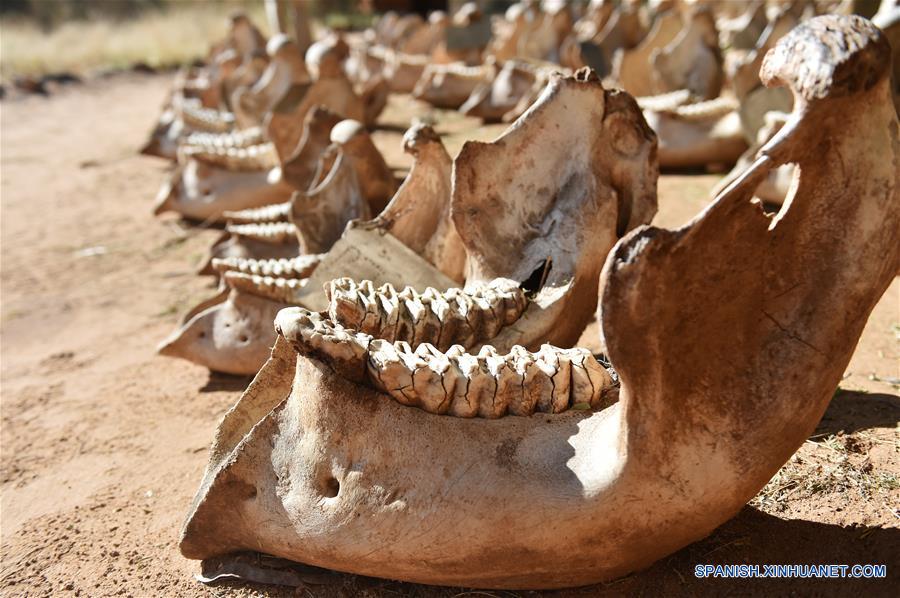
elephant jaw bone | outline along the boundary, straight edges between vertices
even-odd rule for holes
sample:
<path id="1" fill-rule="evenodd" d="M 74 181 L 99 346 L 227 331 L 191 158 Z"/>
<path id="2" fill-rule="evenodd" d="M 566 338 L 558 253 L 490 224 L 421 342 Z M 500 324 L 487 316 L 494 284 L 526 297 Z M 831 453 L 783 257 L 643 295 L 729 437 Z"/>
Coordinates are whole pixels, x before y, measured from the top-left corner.
<path id="1" fill-rule="evenodd" d="M 639 224 L 649 222 L 656 210 L 656 137 L 646 124 L 634 100 L 624 92 L 606 91 L 589 68 L 570 78 L 554 75 L 539 100 L 494 143 L 466 142 L 454 163 L 451 215 L 468 254 L 466 277 L 468 283 L 505 277 L 530 286 L 535 298 L 519 327 L 513 327 L 491 342 L 503 351 L 518 343 L 531 348 L 546 343 L 568 347 L 577 340 L 596 306 L 596 289 L 604 258 L 618 238 Z"/>
<path id="2" fill-rule="evenodd" d="M 762 0 L 756 0 L 746 5 L 746 10 L 741 14 L 731 17 L 720 17 L 716 19 L 716 25 L 719 32 L 720 46 L 724 48 L 731 48 L 741 50 L 752 49 L 768 24 L 766 13 L 766 3 Z"/>
<path id="3" fill-rule="evenodd" d="M 347 278 L 330 281 L 325 290 L 329 300 L 328 315 L 334 323 L 390 342 L 401 341 L 416 346 L 423 342 L 431 343 L 442 352 L 457 344 L 467 349 L 480 342 L 494 338 L 501 329 L 516 322 L 525 310 L 527 303 L 524 292 L 514 281 L 503 279 L 472 285 L 465 290 L 452 288 L 442 292 L 430 287 L 421 292 L 408 287 L 398 291 L 390 283 L 377 288 L 369 281 L 356 282 Z"/>
<path id="4" fill-rule="evenodd" d="M 282 169 L 291 169 L 291 175 L 285 174 L 285 179 L 298 191 L 307 191 L 320 186 L 333 167 L 334 151 L 325 154 L 331 142 L 341 146 L 348 162 L 356 174 L 357 183 L 361 183 L 360 191 L 367 202 L 372 213 L 381 212 L 396 187 L 395 178 L 366 130 L 356 121 L 345 121 L 333 113 L 319 106 L 308 113 L 303 136 L 294 155 Z M 286 222 L 290 220 L 291 201 L 252 209 L 226 213 L 225 217 L 234 222 L 241 223 Z"/>
<path id="5" fill-rule="evenodd" d="M 297 44 L 284 34 L 277 34 L 270 39 L 266 47 L 270 59 L 265 71 L 251 88 L 243 90 L 235 95 L 233 104 L 236 123 L 241 128 L 260 125 L 267 112 L 271 110 L 282 96 L 294 85 L 308 83 L 310 77 Z"/>
<path id="6" fill-rule="evenodd" d="M 534 354 L 517 345 L 508 354 L 500 354 L 491 347 L 483 347 L 477 355 L 466 353 L 462 346 L 456 345 L 442 351 L 427 342 L 419 344 L 414 351 L 406 341 L 390 342 L 343 326 L 320 314 L 299 307 L 281 311 L 275 321 L 275 329 L 300 355 L 313 357 L 326 363 L 345 379 L 368 386 L 391 397 L 402 405 L 420 408 L 427 412 L 465 418 L 480 417 L 494 419 L 509 415 L 528 416 L 538 413 L 560 413 L 569 409 L 591 409 L 612 404 L 616 393 L 615 378 L 585 349 L 560 349 L 547 344 Z"/>
<path id="7" fill-rule="evenodd" d="M 444 39 L 450 20 L 448 16 L 442 11 L 436 11 L 429 14 L 428 22 L 418 27 L 399 45 L 397 49 L 404 54 L 417 55 L 429 55 Z"/>
<path id="8" fill-rule="evenodd" d="M 184 139 L 180 146 L 187 148 L 203 148 L 209 151 L 217 151 L 244 148 L 260 145 L 266 141 L 265 135 L 261 127 L 250 127 L 245 129 L 232 131 L 225 133 L 191 132 Z"/>
<path id="9" fill-rule="evenodd" d="M 198 99 L 185 98 L 174 104 L 178 115 L 188 129 L 198 131 L 214 133 L 223 133 L 231 131 L 235 125 L 234 114 L 210 108 L 203 107 Z"/>
<path id="10" fill-rule="evenodd" d="M 804 23 L 782 41 L 764 65 L 765 79 L 790 81 L 803 107 L 745 175 L 682 230 L 640 229 L 618 243 L 603 269 L 601 326 L 621 385 L 619 402 L 604 410 L 482 420 L 435 416 L 335 374 L 336 358 L 298 358 L 280 338 L 271 359 L 222 422 L 212 448 L 210 462 L 182 533 L 180 549 L 187 558 L 206 558 L 248 549 L 338 570 L 423 583 L 496 588 L 554 588 L 582 585 L 629 574 L 704 536 L 738 512 L 807 438 L 828 404 L 872 309 L 895 275 L 899 261 L 898 124 L 887 90 L 888 45 L 864 19 L 822 17 Z M 798 188 L 779 216 L 770 220 L 749 202 L 753 186 L 768 169 L 791 159 L 802 169 Z M 293 385 L 278 384 L 295 370 Z M 843 168 L 849 156 L 860 168 Z"/>
<path id="11" fill-rule="evenodd" d="M 366 107 L 362 98 L 357 95 L 352 84 L 344 72 L 342 64 L 349 50 L 344 42 L 337 38 L 330 38 L 330 42 L 320 41 L 312 45 L 307 53 L 307 63 L 314 75 L 313 83 L 305 85 L 295 85 L 276 105 L 266 118 L 265 125 L 269 137 L 274 143 L 282 161 L 287 161 L 297 148 L 301 138 L 307 113 L 317 106 L 321 106 L 345 118 L 364 121 L 366 116 Z"/>
<path id="12" fill-rule="evenodd" d="M 198 364 L 215 371 L 239 375 L 251 375 L 258 371 L 260 362 L 264 362 L 274 339 L 271 324 L 278 311 L 287 306 L 232 289 L 226 301 L 214 305 L 198 313 L 176 330 L 158 346 L 158 353 L 164 356 L 181 358 Z"/>
<path id="13" fill-rule="evenodd" d="M 289 235 L 285 235 L 280 242 L 273 242 L 273 239 L 267 236 L 260 237 L 255 234 L 241 234 L 240 230 L 231 230 L 227 230 L 214 242 L 198 271 L 199 275 L 218 275 L 218 271 L 214 267 L 214 260 L 219 259 L 258 259 L 262 260 L 288 258 L 297 256 L 299 249 L 295 229 L 292 227 Z"/>
<path id="14" fill-rule="evenodd" d="M 179 151 L 181 161 L 193 159 L 203 163 L 210 167 L 216 167 L 235 172 L 266 172 L 278 166 L 278 157 L 272 144 L 267 141 L 259 144 L 240 147 L 203 146 L 191 144 L 182 145 Z"/>
<path id="15" fill-rule="evenodd" d="M 330 143 L 330 134 L 333 127 L 343 120 L 343 117 L 321 106 L 316 106 L 309 110 L 304 118 L 303 131 L 297 146 L 284 162 L 282 166 L 283 178 L 297 190 L 307 190 L 311 184 L 321 155 Z"/>
<path id="16" fill-rule="evenodd" d="M 432 128 L 423 124 L 416 124 L 404 134 L 403 143 L 404 151 L 414 157 L 410 172 L 387 206 L 370 223 L 360 226 L 370 226 L 391 234 L 414 252 L 424 258 L 452 280 L 462 282 L 466 257 L 465 250 L 450 216 L 451 180 L 452 161 L 439 137 Z"/>
<path id="17" fill-rule="evenodd" d="M 660 168 L 709 168 L 715 170 L 730 167 L 748 147 L 736 103 L 727 97 L 718 99 L 656 110 L 645 109 L 644 114 L 650 126 L 659 137 L 659 150 L 658 155 Z"/>
<path id="18" fill-rule="evenodd" d="M 458 110 L 465 115 L 478 117 L 487 122 L 500 122 L 505 114 L 516 107 L 523 96 L 529 93 L 537 78 L 537 70 L 527 63 L 514 60 L 507 60 L 492 81 L 484 83 L 477 87 Z"/>
<path id="19" fill-rule="evenodd" d="M 189 158 L 185 164 L 175 170 L 169 181 L 163 185 L 158 195 L 154 213 L 175 212 L 186 218 L 203 221 L 222 221 L 224 212 L 262 206 L 283 201 L 290 196 L 292 188 L 282 181 L 278 167 L 269 171 L 233 171 Z"/>
<path id="20" fill-rule="evenodd" d="M 662 49 L 675 40 L 682 28 L 682 20 L 680 14 L 674 10 L 669 10 L 658 15 L 645 39 L 633 49 L 617 52 L 613 60 L 612 77 L 621 84 L 622 88 L 636 97 L 653 95 L 651 58 L 654 52 Z"/>
<path id="21" fill-rule="evenodd" d="M 765 125 L 759 130 L 757 142 L 747 150 L 739 159 L 735 166 L 715 187 L 712 192 L 714 196 L 719 194 L 741 176 L 755 160 L 759 150 L 773 138 L 787 121 L 789 115 L 781 112 L 771 111 L 764 115 Z M 796 168 L 791 164 L 784 164 L 769 171 L 766 177 L 757 187 L 754 194 L 758 199 L 767 204 L 781 206 L 790 190 Z"/>
<path id="22" fill-rule="evenodd" d="M 163 109 L 153 130 L 148 140 L 139 152 L 143 155 L 153 156 L 175 161 L 179 144 L 186 134 L 186 129 L 183 122 L 177 115 L 171 104 L 167 104 Z"/>
<path id="23" fill-rule="evenodd" d="M 656 93 L 664 93 L 688 88 L 696 97 L 709 100 L 717 97 L 721 91 L 724 79 L 722 55 L 718 45 L 718 34 L 713 17 L 708 9 L 701 7 L 693 10 L 680 33 L 668 46 L 652 54 L 651 61 L 653 66 L 652 79 Z"/>
<path id="24" fill-rule="evenodd" d="M 496 74 L 496 67 L 490 63 L 479 66 L 467 66 L 463 63 L 437 64 L 432 63 L 426 66 L 412 93 L 413 97 L 424 101 L 437 108 L 458 109 L 479 85 L 491 81 Z"/>
<path id="25" fill-rule="evenodd" d="M 361 122 L 347 118 L 332 128 L 330 135 L 331 142 L 341 147 L 356 175 L 356 179 L 363 197 L 366 201 L 372 214 L 378 214 L 384 209 L 397 189 L 397 183 L 392 171 L 375 145 L 370 135 Z"/>
<path id="26" fill-rule="evenodd" d="M 326 253 L 340 237 L 349 222 L 356 219 L 368 219 L 370 215 L 369 207 L 360 190 L 357 176 L 349 158 L 339 145 L 331 145 L 325 153 L 334 155 L 333 164 L 322 182 L 308 191 L 296 191 L 291 200 L 290 222 L 295 226 L 301 253 Z"/>
<path id="27" fill-rule="evenodd" d="M 211 267 L 220 274 L 231 272 L 254 276 L 272 277 L 288 279 L 304 279 L 309 277 L 323 258 L 323 254 L 309 254 L 290 258 L 252 259 L 238 257 L 216 258 L 212 259 Z"/>
<path id="28" fill-rule="evenodd" d="M 389 83 L 390 91 L 397 93 L 412 93 L 429 62 L 428 56 L 418 56 L 405 54 L 392 51 L 388 51 L 385 55 L 383 71 L 383 76 Z"/>

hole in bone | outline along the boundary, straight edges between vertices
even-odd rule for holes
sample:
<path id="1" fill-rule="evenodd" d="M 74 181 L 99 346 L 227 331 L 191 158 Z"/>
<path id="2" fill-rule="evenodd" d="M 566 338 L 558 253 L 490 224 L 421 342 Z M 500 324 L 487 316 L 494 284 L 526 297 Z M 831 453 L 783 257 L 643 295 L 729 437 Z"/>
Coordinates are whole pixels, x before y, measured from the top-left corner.
<path id="1" fill-rule="evenodd" d="M 538 293 L 543 287 L 552 268 L 552 259 L 548 257 L 531 273 L 527 279 L 522 282 L 520 286 L 528 297 L 532 297 Z"/>
<path id="2" fill-rule="evenodd" d="M 340 483 L 333 475 L 327 475 L 320 481 L 320 492 L 323 497 L 329 498 L 333 498 L 337 496 L 340 490 Z"/>
<path id="3" fill-rule="evenodd" d="M 249 337 L 246 335 L 241 335 L 239 338 L 239 342 L 243 344 L 245 344 L 249 341 Z"/>

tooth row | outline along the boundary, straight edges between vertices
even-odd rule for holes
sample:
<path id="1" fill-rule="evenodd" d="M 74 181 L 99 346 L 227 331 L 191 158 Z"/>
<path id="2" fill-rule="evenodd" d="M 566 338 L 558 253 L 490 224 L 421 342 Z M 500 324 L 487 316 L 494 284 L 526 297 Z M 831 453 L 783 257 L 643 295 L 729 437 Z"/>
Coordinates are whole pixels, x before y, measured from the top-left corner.
<path id="1" fill-rule="evenodd" d="M 193 132 L 188 135 L 183 144 L 189 146 L 225 148 L 236 148 L 262 144 L 266 141 L 262 128 L 254 126 L 239 130 L 223 133 Z"/>
<path id="2" fill-rule="evenodd" d="M 280 222 L 276 223 L 260 223 L 227 225 L 225 230 L 233 235 L 275 244 L 283 244 L 290 240 L 296 239 L 296 229 L 293 224 L 286 222 Z"/>
<path id="3" fill-rule="evenodd" d="M 250 275 L 265 276 L 277 278 L 298 279 L 308 278 L 324 257 L 324 254 L 309 254 L 291 258 L 265 259 L 242 258 L 238 257 L 216 258 L 212 259 L 212 266 L 218 273 L 235 272 Z"/>
<path id="4" fill-rule="evenodd" d="M 680 119 L 689 121 L 706 120 L 722 117 L 738 108 L 736 100 L 729 98 L 721 98 L 679 106 L 670 111 Z"/>
<path id="5" fill-rule="evenodd" d="M 685 104 L 691 100 L 691 92 L 686 89 L 682 89 L 662 94 L 650 96 L 645 96 L 636 98 L 637 103 L 642 110 L 658 112 L 663 111 L 672 111 Z"/>
<path id="6" fill-rule="evenodd" d="M 289 221 L 291 209 L 291 201 L 255 208 L 236 211 L 226 211 L 223 215 L 230 223 L 239 224 L 261 223 L 274 222 L 285 222 Z"/>
<path id="7" fill-rule="evenodd" d="M 298 304 L 300 292 L 308 282 L 308 278 L 301 279 L 293 278 L 280 278 L 247 274 L 235 271 L 226 271 L 222 276 L 229 287 L 263 298 L 287 304 Z"/>
<path id="8" fill-rule="evenodd" d="M 571 409 L 581 410 L 604 408 L 617 400 L 618 388 L 613 375 L 585 349 L 561 349 L 547 344 L 534 354 L 517 345 L 508 354 L 500 355 L 493 347 L 485 346 L 475 356 L 456 344 L 444 353 L 426 342 L 414 350 L 405 342 L 391 342 L 345 328 L 322 315 L 297 308 L 281 312 L 276 319 L 276 328 L 300 354 L 317 356 L 329 362 L 340 375 L 384 392 L 402 404 L 421 408 L 432 413 L 463 417 L 497 418 L 506 415 L 526 416 L 536 413 L 558 413 Z"/>
<path id="9" fill-rule="evenodd" d="M 376 288 L 371 281 L 356 282 L 348 278 L 339 278 L 328 283 L 325 290 L 330 302 L 329 315 L 333 320 L 353 329 L 390 341 L 404 341 L 416 345 L 429 341 L 443 351 L 455 344 L 470 347 L 481 341 L 495 337 L 502 327 L 512 324 L 521 316 L 527 304 L 524 292 L 513 280 L 500 279 L 465 290 L 456 288 L 442 292 L 430 287 L 420 293 L 410 287 L 397 291 L 390 283 Z"/>
<path id="10" fill-rule="evenodd" d="M 199 103 L 189 102 L 184 102 L 181 107 L 181 116 L 186 125 L 190 128 L 202 131 L 223 133 L 232 129 L 234 125 L 234 114 L 200 106 Z"/>
<path id="11" fill-rule="evenodd" d="M 276 152 L 273 144 L 269 142 L 247 147 L 227 147 L 184 145 L 181 149 L 185 156 L 194 158 L 216 166 L 221 166 L 230 170 L 249 171 L 256 171 L 267 170 L 277 165 L 278 161 Z"/>

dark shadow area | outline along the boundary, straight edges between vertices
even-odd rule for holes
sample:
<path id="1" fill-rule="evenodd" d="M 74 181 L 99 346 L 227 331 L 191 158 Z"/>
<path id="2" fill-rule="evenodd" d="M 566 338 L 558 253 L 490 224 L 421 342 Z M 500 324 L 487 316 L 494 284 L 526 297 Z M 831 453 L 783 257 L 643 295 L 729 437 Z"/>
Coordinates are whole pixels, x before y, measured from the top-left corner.
<path id="1" fill-rule="evenodd" d="M 223 391 L 236 391 L 241 392 L 245 390 L 252 380 L 253 376 L 242 376 L 210 371 L 208 379 L 205 385 L 199 389 L 200 393 Z"/>
<path id="2" fill-rule="evenodd" d="M 369 127 L 369 131 L 379 131 L 396 133 L 403 134 L 407 131 L 409 127 L 394 123 L 378 123 Z"/>
<path id="3" fill-rule="evenodd" d="M 832 400 L 814 434 L 816 436 L 825 436 L 835 434 L 842 431 L 847 434 L 866 429 L 875 428 L 895 428 L 900 420 L 900 396 L 887 394 L 877 394 L 844 390 L 838 390 Z"/>
<path id="4" fill-rule="evenodd" d="M 545 592 L 488 590 L 427 586 L 346 574 L 328 575 L 322 570 L 300 566 L 303 576 L 290 572 L 281 575 L 303 578 L 301 589 L 280 586 L 233 582 L 226 585 L 250 588 L 272 597 L 303 595 L 303 587 L 316 596 L 328 597 L 359 596 L 404 596 L 438 598 L 465 596 L 521 597 L 530 596 L 790 596 L 846 596 L 852 592 L 864 596 L 896 596 L 896 571 L 900 565 L 900 528 L 844 527 L 801 520 L 784 520 L 746 506 L 738 515 L 709 536 L 656 563 L 646 570 L 609 583 L 566 590 Z M 887 577 L 880 579 L 855 579 L 791 578 L 769 579 L 697 578 L 694 573 L 696 564 L 720 565 L 739 564 L 761 565 L 768 564 L 881 564 L 886 565 Z"/>

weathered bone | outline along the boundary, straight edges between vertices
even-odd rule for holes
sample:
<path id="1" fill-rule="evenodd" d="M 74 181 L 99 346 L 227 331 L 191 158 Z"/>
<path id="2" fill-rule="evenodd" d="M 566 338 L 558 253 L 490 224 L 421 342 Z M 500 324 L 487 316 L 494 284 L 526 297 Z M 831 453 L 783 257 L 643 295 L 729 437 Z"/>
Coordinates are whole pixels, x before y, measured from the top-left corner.
<path id="1" fill-rule="evenodd" d="M 307 192 L 301 191 L 295 192 L 291 200 L 290 220 L 299 241 L 302 253 L 325 253 L 341 235 L 349 221 L 355 219 L 366 219 L 370 217 L 369 207 L 360 190 L 357 177 L 348 157 L 339 146 L 333 145 L 326 151 L 335 154 L 333 165 L 325 179 Z M 283 223 L 271 226 L 290 226 Z"/>
<path id="2" fill-rule="evenodd" d="M 765 80 L 790 82 L 802 106 L 745 175 L 687 226 L 675 231 L 641 228 L 620 242 L 603 268 L 601 328 L 621 383 L 620 402 L 604 410 L 475 421 L 429 414 L 336 374 L 338 359 L 355 360 L 353 345 L 327 347 L 329 361 L 298 357 L 280 338 L 271 359 L 219 427 L 205 475 L 184 528 L 180 548 L 188 558 L 206 558 L 242 550 L 260 551 L 321 567 L 423 583 L 495 588 L 559 588 L 612 579 L 636 571 L 706 535 L 738 512 L 805 441 L 825 411 L 869 315 L 900 266 L 900 192 L 898 188 L 898 126 L 887 83 L 890 49 L 878 30 L 861 18 L 822 17 L 806 22 L 781 41 L 763 65 Z M 769 167 L 795 160 L 801 169 L 798 188 L 773 220 L 749 202 L 753 186 Z"/>
<path id="3" fill-rule="evenodd" d="M 367 225 L 391 234 L 413 251 L 424 258 L 452 280 L 462 282 L 466 258 L 465 249 L 450 216 L 451 180 L 452 161 L 439 137 L 432 128 L 422 124 L 416 124 L 405 133 L 403 140 L 404 151 L 413 156 L 413 164 L 409 174 L 386 207 Z"/>
<path id="4" fill-rule="evenodd" d="M 430 64 L 426 66 L 412 93 L 413 97 L 425 101 L 434 106 L 440 108 L 458 109 L 479 85 L 491 81 L 496 74 L 496 67 L 491 63 L 470 67 L 461 62 L 451 64 Z"/>
<path id="5" fill-rule="evenodd" d="M 634 49 L 627 49 L 617 53 L 613 60 L 612 77 L 618 81 L 625 90 L 636 97 L 653 95 L 655 91 L 652 82 L 653 78 L 651 58 L 655 52 L 664 48 L 675 40 L 682 28 L 682 20 L 680 14 L 673 10 L 658 15 L 651 29 L 645 38 Z"/>
<path id="6" fill-rule="evenodd" d="M 406 342 L 390 342 L 343 326 L 320 314 L 299 308 L 292 308 L 280 312 L 275 322 L 276 329 L 300 355 L 313 356 L 330 364 L 339 375 L 385 393 L 403 405 L 418 407 L 428 412 L 466 418 L 479 417 L 495 419 L 507 415 L 529 416 L 538 413 L 560 413 L 569 409 L 579 410 L 605 408 L 615 402 L 618 390 L 613 377 L 586 349 L 560 349 L 547 344 L 534 354 L 517 345 L 504 355 L 487 345 L 474 355 L 466 353 L 464 347 L 457 345 L 442 350 L 426 342 L 414 349 Z"/>
<path id="7" fill-rule="evenodd" d="M 291 202 L 286 202 L 264 206 L 260 208 L 254 208 L 230 212 L 224 212 L 223 217 L 231 224 L 255 224 L 282 222 L 289 222 Z"/>
<path id="8" fill-rule="evenodd" d="M 768 23 L 766 15 L 766 3 L 762 0 L 755 0 L 747 4 L 744 12 L 731 18 L 723 17 L 716 19 L 716 27 L 719 32 L 720 44 L 722 48 L 745 49 L 752 49 Z"/>
<path id="9" fill-rule="evenodd" d="M 316 106 L 321 106 L 348 119 L 365 120 L 366 113 L 364 102 L 356 93 L 352 84 L 344 72 L 342 64 L 350 51 L 344 41 L 336 35 L 312 44 L 307 53 L 307 67 L 314 77 L 313 83 L 306 85 L 295 85 L 289 90 L 266 118 L 265 124 L 267 132 L 283 161 L 287 161 L 297 148 L 303 133 L 306 114 Z"/>
<path id="10" fill-rule="evenodd" d="M 289 197 L 293 189 L 281 179 L 279 168 L 268 171 L 234 171 L 205 163 L 195 159 L 187 159 L 186 163 L 174 171 L 169 181 L 163 185 L 157 197 L 155 214 L 174 211 L 189 219 L 218 221 L 222 220 L 224 212 L 262 206 L 283 201 Z"/>
<path id="11" fill-rule="evenodd" d="M 296 43 L 284 34 L 278 34 L 271 38 L 266 47 L 267 54 L 271 57 L 269 63 L 259 80 L 251 87 L 236 91 L 232 102 L 235 120 L 238 127 L 243 128 L 260 125 L 266 115 L 293 85 L 306 84 L 310 79 L 301 52 Z"/>
<path id="12" fill-rule="evenodd" d="M 699 168 L 724 169 L 730 167 L 748 147 L 737 109 L 737 104 L 734 100 L 722 97 L 713 100 L 658 110 L 645 109 L 644 114 L 648 123 L 659 136 L 659 164 L 661 168 Z"/>
<path id="13" fill-rule="evenodd" d="M 212 245 L 208 254 L 198 271 L 199 275 L 217 275 L 218 271 L 213 266 L 214 261 L 218 259 L 252 259 L 256 260 L 285 259 L 297 256 L 299 251 L 299 244 L 295 235 L 281 243 L 272 243 L 267 240 L 259 241 L 252 238 L 226 231 Z"/>
<path id="14" fill-rule="evenodd" d="M 286 222 L 268 222 L 266 223 L 234 224 L 230 224 L 226 226 L 226 232 L 232 235 L 239 236 L 258 241 L 271 244 L 284 244 L 289 242 L 296 236 L 296 230 L 293 224 Z"/>
<path id="15" fill-rule="evenodd" d="M 202 363 L 212 370 L 241 375 L 246 375 L 254 370 L 265 356 L 271 343 L 256 343 L 256 335 L 273 321 L 276 315 L 285 305 L 232 290 L 226 300 L 198 313 L 160 344 L 157 351 L 161 355 L 181 358 L 197 363 Z"/>
<path id="16" fill-rule="evenodd" d="M 178 113 L 181 119 L 189 129 L 200 131 L 216 133 L 222 133 L 230 131 L 235 125 L 234 114 L 204 107 L 197 100 L 187 98 L 177 104 Z"/>
<path id="17" fill-rule="evenodd" d="M 266 140 L 263 130 L 259 127 L 248 127 L 248 128 L 221 134 L 202 132 L 192 132 L 188 134 L 182 143 L 183 148 L 195 147 L 200 148 L 205 148 L 209 147 L 218 149 L 237 148 L 243 148 L 263 144 Z"/>
<path id="18" fill-rule="evenodd" d="M 503 327 L 513 324 L 524 313 L 527 303 L 523 290 L 514 282 L 506 279 L 496 279 L 488 283 L 470 285 L 466 290 L 452 289 L 442 292 L 432 288 L 419 292 L 409 287 L 397 291 L 390 283 L 377 288 L 369 281 L 362 281 L 358 284 L 350 279 L 345 278 L 331 281 L 325 288 L 330 302 L 329 316 L 336 323 L 391 342 L 402 341 L 417 345 L 422 342 L 430 342 L 441 350 L 448 350 L 453 344 L 468 348 L 494 338 Z"/>
<path id="19" fill-rule="evenodd" d="M 361 122 L 347 119 L 339 123 L 332 128 L 330 135 L 331 142 L 340 146 L 348 158 L 353 169 L 362 194 L 368 204 L 372 214 L 377 214 L 383 210 L 397 189 L 397 184 L 393 173 Z"/>
<path id="20" fill-rule="evenodd" d="M 278 157 L 272 144 L 265 142 L 260 144 L 241 147 L 226 147 L 190 145 L 181 146 L 180 151 L 184 159 L 194 159 L 213 167 L 220 167 L 230 171 L 240 172 L 267 171 L 278 166 Z"/>
<path id="21" fill-rule="evenodd" d="M 554 75 L 542 96 L 509 130 L 492 143 L 466 142 L 454 163 L 454 184 L 451 215 L 468 254 L 466 282 L 488 281 L 495 278 L 508 278 L 520 283 L 531 279 L 538 290 L 523 319 L 491 342 L 503 352 L 517 343 L 533 349 L 544 343 L 567 347 L 577 341 L 596 303 L 596 288 L 602 261 L 618 238 L 633 227 L 648 222 L 656 211 L 656 137 L 646 124 L 634 100 L 624 92 L 606 91 L 592 72 L 586 69 L 570 79 Z"/>
<path id="22" fill-rule="evenodd" d="M 740 178 L 756 159 L 758 153 L 780 130 L 788 120 L 789 115 L 778 112 L 770 112 L 765 115 L 765 125 L 760 129 L 756 143 L 749 148 L 738 160 L 731 172 L 718 182 L 712 191 L 713 195 L 718 195 L 734 182 Z M 790 190 L 796 169 L 793 164 L 785 164 L 775 168 L 771 169 L 764 180 L 760 182 L 755 191 L 754 195 L 765 203 L 773 205 L 782 205 Z"/>
<path id="23" fill-rule="evenodd" d="M 252 259 L 236 257 L 220 258 L 213 259 L 211 265 L 213 269 L 221 274 L 228 272 L 235 272 L 243 274 L 291 279 L 299 279 L 308 278 L 323 258 L 323 254 L 308 254 L 290 258 L 266 259 Z"/>
<path id="24" fill-rule="evenodd" d="M 316 106 L 308 111 L 304 119 L 303 132 L 297 146 L 289 157 L 283 162 L 282 169 L 284 179 L 297 190 L 306 191 L 310 186 L 321 155 L 330 143 L 330 131 L 344 118 L 321 106 Z"/>
<path id="25" fill-rule="evenodd" d="M 682 30 L 671 44 L 652 54 L 651 58 L 654 88 L 656 93 L 665 93 L 682 89 L 689 89 L 697 98 L 712 99 L 719 95 L 724 81 L 723 60 L 718 44 L 718 34 L 712 14 L 706 8 L 695 8 L 687 19 Z"/>
<path id="26" fill-rule="evenodd" d="M 515 109 L 525 94 L 529 93 L 537 78 L 537 69 L 523 61 L 507 60 L 492 81 L 483 83 L 477 87 L 458 110 L 464 114 L 481 118 L 488 122 L 499 122 L 508 111 Z"/>

